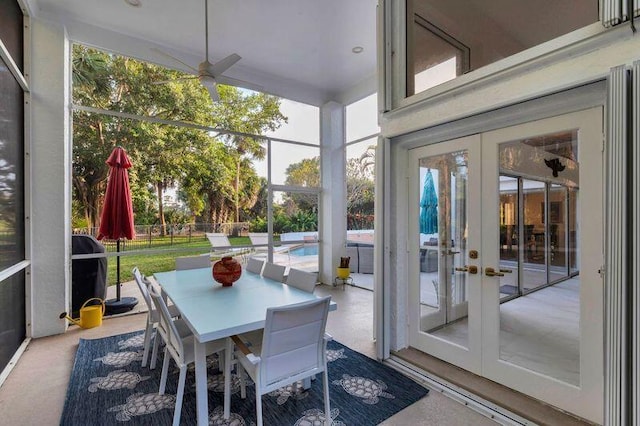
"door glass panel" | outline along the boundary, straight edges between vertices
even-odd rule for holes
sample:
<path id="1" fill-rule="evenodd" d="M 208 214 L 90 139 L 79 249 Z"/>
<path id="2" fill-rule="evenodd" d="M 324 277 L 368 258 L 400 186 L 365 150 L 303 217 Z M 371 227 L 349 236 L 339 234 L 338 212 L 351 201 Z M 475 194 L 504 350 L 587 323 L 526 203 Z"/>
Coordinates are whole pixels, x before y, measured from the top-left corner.
<path id="1" fill-rule="evenodd" d="M 464 150 L 420 159 L 420 190 L 416 197 L 419 201 L 420 257 L 420 330 L 465 347 L 468 345 L 468 305 L 466 273 L 455 269 L 464 267 L 464 261 L 467 257 L 467 204 L 468 152 Z"/>
<path id="2" fill-rule="evenodd" d="M 500 359 L 575 385 L 580 384 L 580 285 L 577 261 L 578 257 L 579 227 L 576 208 L 578 197 L 578 132 L 573 130 L 501 144 L 499 148 L 500 171 L 499 198 L 500 272 L 505 273 L 500 279 Z"/>

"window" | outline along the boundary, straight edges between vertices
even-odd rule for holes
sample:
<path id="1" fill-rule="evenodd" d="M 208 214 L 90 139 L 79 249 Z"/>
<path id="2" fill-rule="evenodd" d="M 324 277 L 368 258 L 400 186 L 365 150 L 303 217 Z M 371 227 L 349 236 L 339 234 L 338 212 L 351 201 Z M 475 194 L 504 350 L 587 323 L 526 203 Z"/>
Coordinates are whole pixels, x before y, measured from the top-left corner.
<path id="1" fill-rule="evenodd" d="M 452 0 L 448 1 L 426 0 L 407 0 L 407 57 L 406 96 L 408 97 L 452 79 L 465 73 L 470 72 L 598 21 L 598 0 L 534 0 L 526 2 L 503 2 L 476 0 Z"/>

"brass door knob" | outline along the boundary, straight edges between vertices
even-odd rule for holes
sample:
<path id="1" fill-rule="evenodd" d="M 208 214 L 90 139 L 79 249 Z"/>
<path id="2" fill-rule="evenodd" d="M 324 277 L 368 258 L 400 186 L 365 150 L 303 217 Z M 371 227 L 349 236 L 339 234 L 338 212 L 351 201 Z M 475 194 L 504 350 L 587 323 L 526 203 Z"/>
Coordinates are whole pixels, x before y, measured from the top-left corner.
<path id="1" fill-rule="evenodd" d="M 479 271 L 478 270 L 477 266 L 473 265 L 466 266 L 466 265 L 463 267 L 456 267 L 455 270 L 457 271 L 464 272 L 468 272 L 471 274 L 475 274 Z"/>
<path id="2" fill-rule="evenodd" d="M 496 272 L 494 268 L 490 267 L 486 267 L 488 268 L 485 268 L 485 275 L 488 276 L 504 276 L 504 273 L 500 272 Z"/>

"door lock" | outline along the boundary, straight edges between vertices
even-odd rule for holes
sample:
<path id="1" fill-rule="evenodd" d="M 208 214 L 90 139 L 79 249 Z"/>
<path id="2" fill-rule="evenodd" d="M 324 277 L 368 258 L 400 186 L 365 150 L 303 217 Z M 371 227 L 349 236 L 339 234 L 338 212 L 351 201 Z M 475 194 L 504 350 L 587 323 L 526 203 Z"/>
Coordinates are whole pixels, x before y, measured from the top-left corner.
<path id="1" fill-rule="evenodd" d="M 485 268 L 485 275 L 488 276 L 504 276 L 504 273 L 502 272 L 496 272 L 494 268 L 490 267 L 486 267 L 488 268 Z"/>
<path id="2" fill-rule="evenodd" d="M 456 267 L 455 270 L 457 271 L 464 272 L 468 272 L 471 274 L 477 274 L 478 270 L 477 266 L 473 265 L 466 266 L 466 265 L 463 267 Z"/>
<path id="3" fill-rule="evenodd" d="M 473 259 L 477 259 L 478 257 L 478 251 L 476 250 L 470 250 L 469 253 L 469 258 Z"/>

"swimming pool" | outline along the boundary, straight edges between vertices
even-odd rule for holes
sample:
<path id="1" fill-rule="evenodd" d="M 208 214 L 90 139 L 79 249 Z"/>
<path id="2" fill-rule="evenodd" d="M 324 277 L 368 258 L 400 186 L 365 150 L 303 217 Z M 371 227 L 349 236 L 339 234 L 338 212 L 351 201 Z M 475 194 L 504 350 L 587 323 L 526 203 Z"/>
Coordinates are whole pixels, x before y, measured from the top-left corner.
<path id="1" fill-rule="evenodd" d="M 318 255 L 318 247 L 317 243 L 312 245 L 306 245 L 298 247 L 294 249 L 290 250 L 290 254 L 294 256 L 311 256 Z"/>

